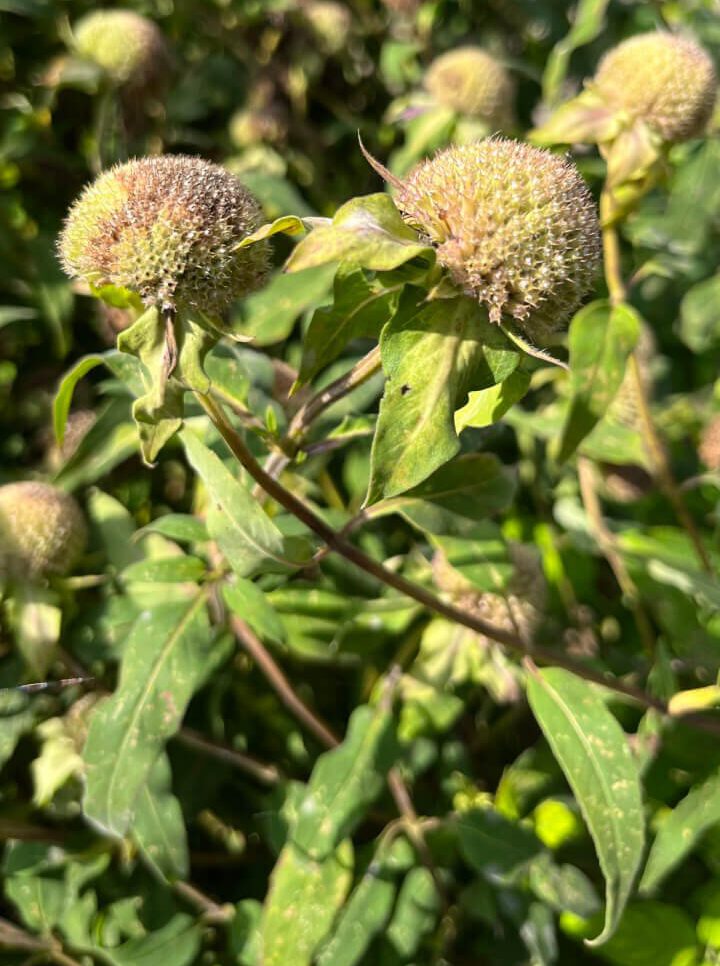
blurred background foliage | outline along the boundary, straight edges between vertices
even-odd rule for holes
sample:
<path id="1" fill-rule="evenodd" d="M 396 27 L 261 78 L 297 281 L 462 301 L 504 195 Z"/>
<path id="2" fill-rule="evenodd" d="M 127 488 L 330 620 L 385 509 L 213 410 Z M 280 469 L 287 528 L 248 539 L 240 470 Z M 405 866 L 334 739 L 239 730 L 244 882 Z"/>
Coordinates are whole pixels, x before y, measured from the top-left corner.
<path id="1" fill-rule="evenodd" d="M 478 44 L 506 63 L 517 89 L 509 133 L 521 136 L 577 91 L 604 51 L 627 36 L 660 26 L 689 31 L 720 60 L 720 9 L 714 0 L 664 2 L 527 0 L 354 0 L 169 0 L 124 5 L 156 22 L 169 48 L 161 82 L 152 92 L 131 97 L 75 50 L 72 28 L 93 6 L 80 2 L 0 0 L 0 482 L 50 479 L 79 498 L 90 520 L 91 541 L 80 568 L 25 611 L 28 621 L 63 614 L 59 643 L 35 669 L 18 642 L 18 605 L 6 606 L 0 631 L 0 685 L 92 673 L 94 685 L 31 695 L 0 693 L 0 838 L 6 839 L 0 929 L 3 963 L 260 964 L 258 923 L 271 872 L 322 746 L 273 694 L 254 661 L 218 626 L 203 657 L 180 669 L 193 680 L 183 729 L 152 768 L 146 809 L 123 840 L 102 835 L 82 817 L 83 741 L 98 696 L 113 687 L 126 646 L 142 654 L 138 616 L 155 613 L 154 634 L 170 633 L 187 601 L 186 585 L 214 568 L 202 522 L 207 495 L 196 486 L 179 444 L 166 446 L 151 473 L 139 459 L 125 372 L 96 369 L 78 385 L 65 446 L 54 444 L 50 408 L 59 380 L 78 358 L 108 349 L 131 316 L 125 307 L 106 307 L 60 273 L 54 245 L 69 203 L 96 172 L 128 157 L 165 152 L 196 154 L 228 166 L 256 193 L 269 220 L 284 214 L 331 216 L 350 197 L 382 189 L 357 144 L 399 169 L 448 142 L 457 130 L 456 117 L 408 115 L 432 58 L 458 45 Z M 704 796 L 692 853 L 656 888 L 630 905 L 612 942 L 590 951 L 581 938 L 594 934 L 603 884 L 580 812 L 524 701 L 518 665 L 494 646 L 379 587 L 331 556 L 310 573 L 264 574 L 231 603 L 282 664 L 295 689 L 340 735 L 367 707 L 389 664 L 403 669 L 396 690 L 402 766 L 441 881 L 438 889 L 408 829 L 392 829 L 397 813 L 387 791 L 368 802 L 355 833 L 354 898 L 364 886 L 345 936 L 330 929 L 354 876 L 345 838 L 324 875 L 274 901 L 308 918 L 282 922 L 289 946 L 263 961 L 281 964 L 570 964 L 605 961 L 625 966 L 709 966 L 720 961 L 720 793 L 711 783 L 720 763 L 718 738 L 611 701 L 642 763 L 648 819 L 653 830 L 693 786 Z M 537 638 L 616 674 L 633 673 L 648 656 L 583 510 L 575 460 L 560 466 L 547 451 L 568 405 L 559 369 L 531 370 L 530 393 L 499 422 L 467 429 L 463 448 L 486 458 L 471 540 L 446 506 L 438 529 L 414 506 L 373 521 L 357 539 L 367 551 L 446 591 L 480 594 L 503 615 L 514 594 Z M 623 268 L 645 325 L 645 362 L 656 416 L 689 505 L 718 561 L 720 437 L 714 446 L 706 428 L 720 411 L 720 141 L 715 123 L 706 139 L 673 147 L 665 177 L 623 225 Z M 629 390 L 583 444 L 612 530 L 650 613 L 658 639 L 648 680 L 658 696 L 715 684 L 720 663 L 720 594 L 716 582 L 700 580 L 687 541 L 652 483 Z M 231 309 L 232 327 L 255 341 L 220 349 L 211 365 L 228 399 L 250 410 L 269 433 L 285 428 L 307 389 L 289 398 L 311 312 L 331 298 L 332 272 L 316 268 L 299 276 L 275 274 L 268 288 Z M 340 527 L 360 509 L 367 485 L 370 438 L 382 383 L 375 378 L 318 422 L 307 458 L 286 481 Z M 595 151 L 580 148 L 575 159 L 597 195 L 605 170 Z M 323 384 L 343 373 L 369 346 L 360 338 L 320 375 Z M 380 775 L 400 753 L 374 748 Z M 275 244 L 278 267 L 291 248 L 283 239 Z"/>

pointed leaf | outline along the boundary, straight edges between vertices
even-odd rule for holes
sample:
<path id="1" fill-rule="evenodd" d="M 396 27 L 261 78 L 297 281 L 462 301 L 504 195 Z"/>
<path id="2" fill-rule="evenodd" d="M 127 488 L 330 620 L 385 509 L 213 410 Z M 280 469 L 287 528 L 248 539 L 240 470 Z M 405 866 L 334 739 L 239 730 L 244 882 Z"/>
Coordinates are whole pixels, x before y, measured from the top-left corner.
<path id="1" fill-rule="evenodd" d="M 605 922 L 601 933 L 589 944 L 599 945 L 609 939 L 617 927 L 630 894 L 644 849 L 644 822 L 638 768 L 633 758 L 624 732 L 591 685 L 563 669 L 550 668 L 530 674 L 527 689 L 530 706 L 575 795 L 593 840 L 606 884 Z"/>
<path id="2" fill-rule="evenodd" d="M 189 867 L 189 855 L 184 821 L 181 806 L 171 789 L 172 778 L 169 759 L 165 753 L 161 753 L 156 760 L 136 801 L 135 814 L 132 826 L 132 835 L 146 862 L 160 878 L 171 881 L 187 878 Z"/>
<path id="3" fill-rule="evenodd" d="M 58 445 L 62 445 L 67 419 L 70 409 L 75 388 L 78 382 L 91 370 L 104 362 L 103 356 L 99 354 L 94 354 L 83 357 L 77 361 L 71 370 L 65 374 L 58 387 L 53 404 L 53 424 L 55 436 Z"/>
<path id="4" fill-rule="evenodd" d="M 612 306 L 608 301 L 597 301 L 580 310 L 573 319 L 569 331 L 571 403 L 567 413 L 559 445 L 558 459 L 563 462 L 572 455 L 579 445 L 606 413 L 622 382 L 629 356 L 636 344 L 640 334 L 641 321 L 634 309 L 626 305 Z"/>
<path id="5" fill-rule="evenodd" d="M 507 411 L 525 395 L 530 385 L 530 373 L 516 369 L 503 381 L 486 389 L 469 392 L 468 403 L 455 413 L 455 430 L 459 433 L 466 428 L 483 428 L 498 422 Z"/>
<path id="6" fill-rule="evenodd" d="M 330 854 L 340 840 L 351 833 L 384 786 L 385 777 L 399 755 L 392 713 L 380 704 L 376 708 L 361 706 L 352 713 L 345 739 L 340 746 L 320 756 L 313 770 L 307 792 L 300 806 L 296 824 L 292 834 L 292 841 L 312 858 L 321 859 Z"/>
<path id="7" fill-rule="evenodd" d="M 205 609 L 206 595 L 202 593 L 183 603 L 161 604 L 151 611 L 144 611 L 136 621 L 126 642 L 118 685 L 114 694 L 96 709 L 91 720 L 84 754 L 87 770 L 84 812 L 91 821 L 110 833 L 121 836 L 127 832 L 133 819 L 137 800 L 166 740 L 179 729 L 189 699 L 205 678 L 214 640 Z"/>
<path id="8" fill-rule="evenodd" d="M 267 285 L 244 300 L 241 307 L 241 321 L 233 327 L 233 333 L 251 337 L 255 346 L 266 346 L 282 341 L 290 335 L 298 318 L 316 305 L 326 300 L 333 276 L 333 269 L 329 266 L 322 266 L 292 275 L 282 273 L 275 274 Z"/>
<path id="9" fill-rule="evenodd" d="M 233 612 L 243 619 L 263 640 L 283 644 L 286 638 L 285 628 L 280 618 L 263 591 L 253 581 L 238 579 L 233 584 L 227 583 L 223 585 L 223 595 L 226 602 Z"/>
<path id="10" fill-rule="evenodd" d="M 398 495 L 418 485 L 457 453 L 460 447 L 454 424 L 454 411 L 465 404 L 469 390 L 485 388 L 505 379 L 517 367 L 519 355 L 498 327 L 491 324 L 481 306 L 469 298 L 440 299 L 419 305 L 413 304 L 416 297 L 409 292 L 395 318 L 385 327 L 381 339 L 382 358 L 386 381 L 372 452 L 371 478 L 366 504 Z"/>

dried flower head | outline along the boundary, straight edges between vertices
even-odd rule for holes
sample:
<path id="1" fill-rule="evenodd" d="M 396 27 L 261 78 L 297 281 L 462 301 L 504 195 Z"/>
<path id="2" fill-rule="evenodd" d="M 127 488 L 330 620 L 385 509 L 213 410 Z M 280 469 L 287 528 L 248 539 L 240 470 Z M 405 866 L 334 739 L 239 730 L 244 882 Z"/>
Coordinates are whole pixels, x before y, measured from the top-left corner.
<path id="1" fill-rule="evenodd" d="M 707 52 L 693 40 L 658 31 L 638 35 L 627 40 L 608 52 L 600 62 L 593 85 L 608 104 L 644 121 L 668 142 L 680 141 L 701 135 L 712 113 L 716 97 L 717 79 L 712 61 Z"/>
<path id="2" fill-rule="evenodd" d="M 87 532 L 83 514 L 74 498 L 56 487 L 41 482 L 21 482 L 0 486 L 0 576 L 24 579 L 66 574 L 71 571 L 82 553 L 86 543 Z"/>
<path id="3" fill-rule="evenodd" d="M 169 54 L 164 37 L 155 23 L 130 10 L 96 10 L 83 17 L 75 26 L 73 32 L 76 49 L 80 55 L 102 67 L 115 83 L 122 86 L 129 86 L 136 90 L 147 90 L 153 88 L 167 69 L 169 62 Z"/>
<path id="4" fill-rule="evenodd" d="M 341 50 L 346 44 L 351 30 L 352 21 L 349 9 L 334 0 L 310 0 L 303 5 L 303 14 L 316 40 L 325 53 L 334 54 Z"/>
<path id="5" fill-rule="evenodd" d="M 520 322 L 531 337 L 556 329 L 564 323 L 591 288 L 599 261 L 600 239 L 597 214 L 590 192 L 573 164 L 549 152 L 510 140 L 494 138 L 475 143 L 453 147 L 418 165 L 400 187 L 395 201 L 406 219 L 427 236 L 437 250 L 437 257 L 458 286 L 488 306 L 491 321 L 500 322 L 504 314 Z"/>
<path id="6" fill-rule="evenodd" d="M 720 415 L 713 418 L 705 427 L 701 436 L 699 448 L 699 456 L 702 462 L 709 470 L 717 472 L 720 471 Z"/>
<path id="7" fill-rule="evenodd" d="M 70 211 L 59 242 L 60 257 L 68 275 L 83 277 L 94 284 L 115 284 L 136 292 L 146 304 L 171 308 L 182 304 L 219 314 L 231 301 L 260 287 L 268 270 L 268 247 L 266 241 L 238 250 L 236 244 L 262 224 L 261 208 L 249 191 L 226 169 L 197 158 L 181 156 L 163 156 L 135 160 L 108 170 L 85 189 Z"/>
<path id="8" fill-rule="evenodd" d="M 454 49 L 440 56 L 433 61 L 425 75 L 424 86 L 439 104 L 448 107 L 465 116 L 476 117 L 501 126 L 507 123 L 513 112 L 514 84 L 508 72 L 504 66 L 480 48 L 470 46 Z"/>

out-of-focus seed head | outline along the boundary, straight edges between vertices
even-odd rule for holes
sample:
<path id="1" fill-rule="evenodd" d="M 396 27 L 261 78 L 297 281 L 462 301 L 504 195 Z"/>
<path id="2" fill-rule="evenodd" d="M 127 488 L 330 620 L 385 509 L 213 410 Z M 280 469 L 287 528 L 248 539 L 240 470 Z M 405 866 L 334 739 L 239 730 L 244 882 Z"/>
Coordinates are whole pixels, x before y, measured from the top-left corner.
<path id="1" fill-rule="evenodd" d="M 660 31 L 636 35 L 608 52 L 601 61 L 594 79 L 594 87 L 610 105 L 644 121 L 668 142 L 682 141 L 702 134 L 712 114 L 717 92 L 717 79 L 713 63 L 707 52 L 693 40 Z"/>
<path id="2" fill-rule="evenodd" d="M 83 17 L 74 27 L 73 32 L 76 49 L 80 55 L 102 67 L 115 83 L 139 91 L 152 89 L 167 70 L 170 58 L 165 39 L 156 24 L 135 12 L 127 10 L 96 10 Z"/>
<path id="3" fill-rule="evenodd" d="M 352 21 L 349 9 L 334 0 L 309 0 L 302 8 L 304 17 L 316 40 L 326 53 L 334 54 L 340 51 L 347 43 L 351 29 Z"/>
<path id="4" fill-rule="evenodd" d="M 268 274 L 268 244 L 264 241 L 239 250 L 236 244 L 259 227 L 263 220 L 261 208 L 250 192 L 226 169 L 197 158 L 181 156 L 160 156 L 131 161 L 108 170 L 84 190 L 69 212 L 59 243 L 59 253 L 66 272 L 97 284 L 116 284 L 137 293 L 146 304 L 172 308 L 183 304 L 211 313 L 220 313 L 233 300 L 256 290 Z"/>
<path id="5" fill-rule="evenodd" d="M 71 571 L 84 550 L 87 538 L 87 530 L 82 512 L 73 497 L 53 486 L 38 482 L 21 482 L 0 486 L 0 577 L 20 579 L 35 579 L 52 575 L 64 575 Z"/>
<path id="6" fill-rule="evenodd" d="M 499 323 L 504 315 L 517 320 L 532 338 L 560 327 L 576 309 L 593 284 L 599 260 L 600 236 L 596 208 L 589 191 L 573 163 L 548 152 L 516 141 L 492 138 L 479 142 L 453 147 L 418 165 L 399 188 L 396 201 L 401 213 L 436 246 L 438 260 L 459 287 L 488 306 L 490 320 Z"/>
<path id="7" fill-rule="evenodd" d="M 426 73 L 424 83 L 427 90 L 439 104 L 450 108 L 463 115 L 483 119 L 489 123 L 501 126 L 507 124 L 513 113 L 514 87 L 512 79 L 504 66 L 480 48 L 468 46 L 452 50 L 435 59 Z"/>
<path id="8" fill-rule="evenodd" d="M 720 415 L 713 418 L 707 425 L 702 433 L 698 452 L 701 461 L 708 469 L 716 472 L 720 471 Z"/>

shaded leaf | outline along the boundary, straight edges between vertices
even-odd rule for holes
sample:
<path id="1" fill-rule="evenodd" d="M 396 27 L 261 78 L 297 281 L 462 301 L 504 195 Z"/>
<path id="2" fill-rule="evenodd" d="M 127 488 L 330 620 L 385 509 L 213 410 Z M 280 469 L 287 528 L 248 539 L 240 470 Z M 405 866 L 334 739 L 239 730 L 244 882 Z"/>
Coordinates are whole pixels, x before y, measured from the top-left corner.
<path id="1" fill-rule="evenodd" d="M 289 336 L 298 318 L 305 312 L 326 299 L 333 275 L 332 268 L 321 266 L 294 275 L 277 273 L 266 286 L 243 301 L 241 322 L 233 326 L 233 332 L 251 337 L 255 346 L 266 346 L 282 341 Z"/>
<path id="2" fill-rule="evenodd" d="M 351 833 L 382 789 L 387 773 L 397 759 L 399 752 L 392 712 L 380 704 L 375 708 L 359 706 L 351 715 L 347 734 L 342 744 L 320 756 L 310 777 L 307 792 L 300 806 L 296 823 L 292 835 L 292 841 L 312 858 L 321 859 L 330 854 L 340 840 Z"/>
<path id="3" fill-rule="evenodd" d="M 281 620 L 264 592 L 255 584 L 248 580 L 239 579 L 232 583 L 223 584 L 223 595 L 227 604 L 235 614 L 243 619 L 263 640 L 280 643 L 284 643 L 286 639 L 285 629 Z"/>
<path id="4" fill-rule="evenodd" d="M 195 582 L 201 580 L 206 574 L 206 565 L 204 561 L 196 557 L 181 555 L 171 557 L 137 561 L 121 572 L 121 579 L 125 582 Z"/>
<path id="5" fill-rule="evenodd" d="M 638 771 L 623 730 L 592 687 L 564 669 L 551 668 L 533 672 L 528 679 L 527 694 L 532 710 L 575 795 L 592 837 L 605 880 L 606 896 L 605 920 L 601 933 L 589 944 L 599 945 L 607 940 L 616 929 L 631 891 L 644 849 L 644 820 Z"/>
<path id="6" fill-rule="evenodd" d="M 409 962 L 417 953 L 423 940 L 435 927 L 440 911 L 440 903 L 436 887 L 430 872 L 424 866 L 416 866 L 410 870 L 403 882 L 391 921 L 385 933 L 387 941 L 403 962 Z"/>
<path id="7" fill-rule="evenodd" d="M 455 825 L 461 853 L 472 868 L 490 878 L 504 877 L 519 871 L 543 849 L 542 844 L 531 831 L 509 820 L 491 807 L 464 812 L 457 818 Z"/>
<path id="8" fill-rule="evenodd" d="M 156 760 L 135 802 L 135 813 L 132 825 L 132 836 L 147 864 L 162 878 L 171 881 L 188 877 L 189 855 L 183 813 L 179 802 L 172 792 L 171 787 L 172 778 L 169 759 L 165 753 L 161 753 Z"/>
<path id="9" fill-rule="evenodd" d="M 205 594 L 199 594 L 184 603 L 159 604 L 153 611 L 142 612 L 134 625 L 126 642 L 118 686 L 114 694 L 97 708 L 92 717 L 84 752 L 87 776 L 83 806 L 86 816 L 105 831 L 120 836 L 127 832 L 132 822 L 138 798 L 165 742 L 179 728 L 187 703 L 208 672 L 208 660 L 214 641 L 205 610 Z"/>

